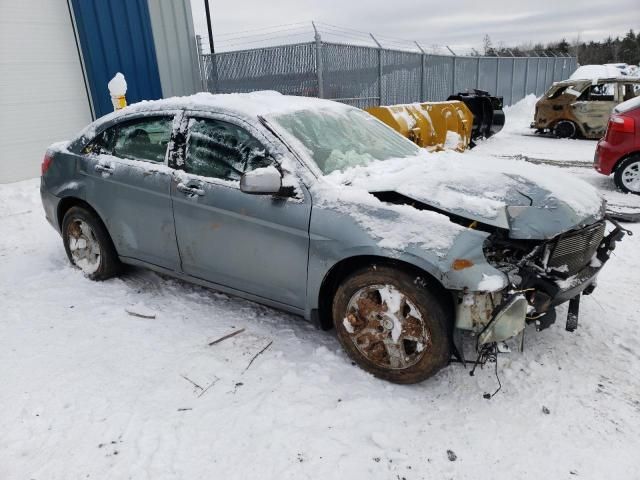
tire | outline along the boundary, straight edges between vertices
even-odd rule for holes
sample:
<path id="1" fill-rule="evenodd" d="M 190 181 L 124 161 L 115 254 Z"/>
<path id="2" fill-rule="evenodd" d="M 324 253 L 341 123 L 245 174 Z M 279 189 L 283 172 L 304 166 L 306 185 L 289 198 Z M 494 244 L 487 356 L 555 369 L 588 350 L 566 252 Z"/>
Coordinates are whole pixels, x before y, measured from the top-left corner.
<path id="1" fill-rule="evenodd" d="M 614 183 L 619 190 L 625 193 L 640 195 L 640 154 L 635 154 L 622 161 L 615 171 L 614 176 Z"/>
<path id="2" fill-rule="evenodd" d="M 80 269 L 89 279 L 98 281 L 108 279 L 120 271 L 121 265 L 111 239 L 102 221 L 91 211 L 82 207 L 76 206 L 71 208 L 65 213 L 62 224 L 62 235 L 65 251 L 69 260 L 75 267 Z"/>
<path id="3" fill-rule="evenodd" d="M 567 120 L 561 120 L 554 126 L 553 131 L 554 135 L 560 138 L 575 138 L 578 132 L 576 124 L 574 122 Z"/>
<path id="4" fill-rule="evenodd" d="M 449 334 L 449 323 L 443 307 L 434 294 L 426 288 L 420 279 L 401 270 L 386 266 L 372 266 L 355 272 L 344 280 L 335 293 L 332 308 L 333 319 L 339 341 L 351 359 L 363 369 L 382 379 L 399 384 L 410 384 L 420 382 L 432 376 L 448 363 L 451 355 L 451 342 Z"/>

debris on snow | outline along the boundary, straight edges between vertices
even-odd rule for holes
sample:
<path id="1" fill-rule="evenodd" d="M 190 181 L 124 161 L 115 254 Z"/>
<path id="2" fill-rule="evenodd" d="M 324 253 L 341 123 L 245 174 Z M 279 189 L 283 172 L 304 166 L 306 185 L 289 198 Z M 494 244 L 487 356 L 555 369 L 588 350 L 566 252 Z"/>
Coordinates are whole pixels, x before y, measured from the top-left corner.
<path id="1" fill-rule="evenodd" d="M 211 346 L 215 345 L 225 340 L 235 336 L 245 331 L 245 330 L 246 329 L 242 328 L 238 330 L 233 332 L 232 332 L 209 343 L 208 345 Z"/>
<path id="2" fill-rule="evenodd" d="M 243 372 L 243 373 L 247 371 L 255 360 L 256 358 L 262 354 L 272 345 L 273 341 L 270 341 L 265 347 L 253 356 L 247 366 Z"/>
<path id="3" fill-rule="evenodd" d="M 125 311 L 130 315 L 142 318 L 149 319 L 156 319 L 156 312 L 147 307 L 141 302 L 136 304 L 125 308 Z"/>

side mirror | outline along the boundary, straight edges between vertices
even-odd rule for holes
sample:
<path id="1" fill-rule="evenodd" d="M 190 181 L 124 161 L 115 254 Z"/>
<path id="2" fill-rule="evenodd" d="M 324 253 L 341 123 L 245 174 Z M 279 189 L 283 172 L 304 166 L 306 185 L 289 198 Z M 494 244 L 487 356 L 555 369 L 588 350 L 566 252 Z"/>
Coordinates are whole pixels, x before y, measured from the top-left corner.
<path id="1" fill-rule="evenodd" d="M 240 181 L 240 190 L 245 193 L 251 194 L 262 195 L 276 194 L 279 193 L 282 187 L 282 177 L 279 171 L 273 166 L 267 166 L 269 167 L 258 168 L 243 174 Z"/>

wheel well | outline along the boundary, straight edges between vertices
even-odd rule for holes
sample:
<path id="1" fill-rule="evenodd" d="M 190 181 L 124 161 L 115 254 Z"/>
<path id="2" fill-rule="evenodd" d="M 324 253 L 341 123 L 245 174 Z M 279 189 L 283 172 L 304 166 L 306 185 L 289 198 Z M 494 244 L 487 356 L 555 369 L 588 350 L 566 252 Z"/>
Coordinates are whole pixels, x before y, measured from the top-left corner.
<path id="1" fill-rule="evenodd" d="M 88 210 L 94 214 L 102 221 L 100 217 L 93 207 L 85 201 L 76 197 L 64 197 L 59 203 L 57 209 L 57 220 L 60 230 L 62 230 L 62 223 L 65 215 L 67 211 L 73 207 L 78 206 L 82 207 Z"/>
<path id="2" fill-rule="evenodd" d="M 640 156 L 640 151 L 634 151 L 623 156 L 617 161 L 612 169 L 612 174 L 614 174 L 621 164 L 624 161 L 634 156 Z"/>
<path id="3" fill-rule="evenodd" d="M 438 280 L 427 272 L 407 262 L 376 256 L 363 255 L 352 257 L 342 260 L 332 267 L 323 280 L 319 293 L 318 312 L 318 318 L 320 329 L 327 330 L 333 328 L 332 313 L 331 315 L 333 297 L 340 283 L 349 275 L 359 269 L 376 264 L 390 266 L 421 277 L 430 289 L 435 291 L 442 304 L 451 325 L 453 325 L 455 307 L 452 294 L 444 288 Z"/>

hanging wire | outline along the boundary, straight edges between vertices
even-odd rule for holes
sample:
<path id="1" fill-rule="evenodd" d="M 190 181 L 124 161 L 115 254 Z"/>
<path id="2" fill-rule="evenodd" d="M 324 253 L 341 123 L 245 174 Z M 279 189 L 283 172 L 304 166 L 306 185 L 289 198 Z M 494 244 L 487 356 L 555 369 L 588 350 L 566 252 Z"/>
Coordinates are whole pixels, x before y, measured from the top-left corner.
<path id="1" fill-rule="evenodd" d="M 270 26 L 263 27 L 259 28 L 240 31 L 230 32 L 225 33 L 221 34 L 216 34 L 216 38 L 224 37 L 233 36 L 246 33 L 250 33 L 267 30 L 275 29 L 279 29 L 285 27 L 295 26 L 300 25 L 309 25 L 311 21 L 303 21 L 305 22 L 300 22 Z"/>

